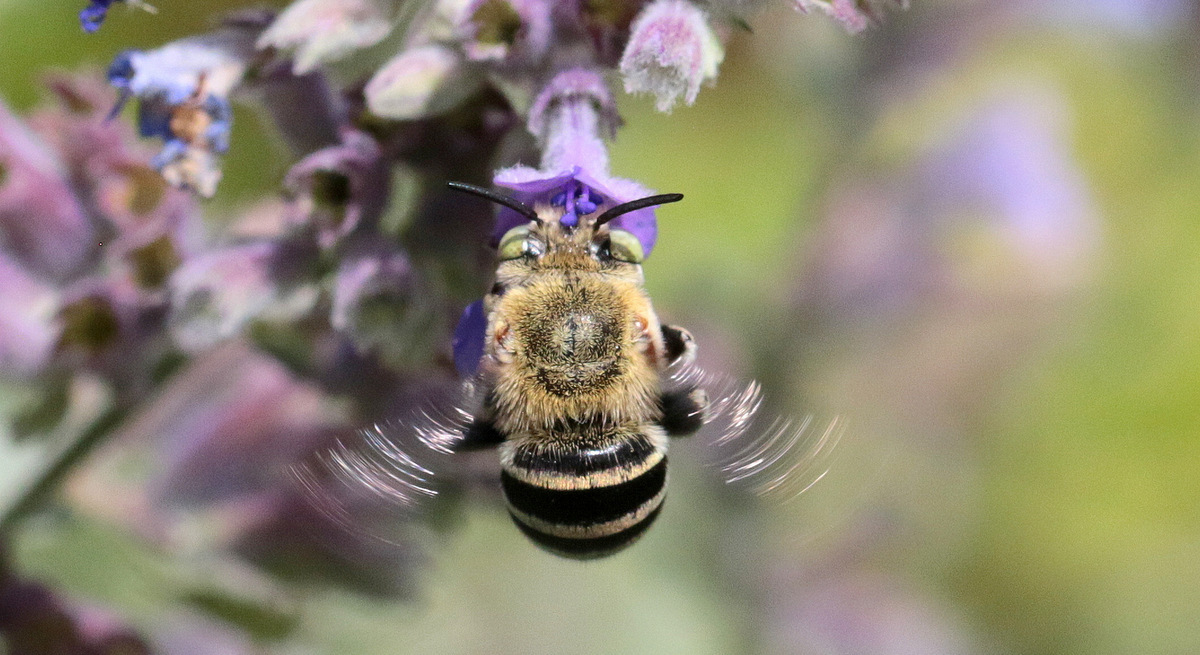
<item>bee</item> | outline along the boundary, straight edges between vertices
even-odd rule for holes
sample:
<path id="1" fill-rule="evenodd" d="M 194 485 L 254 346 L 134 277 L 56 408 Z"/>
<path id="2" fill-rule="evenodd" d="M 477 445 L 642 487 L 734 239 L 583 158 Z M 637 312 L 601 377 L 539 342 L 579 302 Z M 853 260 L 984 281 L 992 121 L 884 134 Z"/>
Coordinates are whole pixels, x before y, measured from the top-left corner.
<path id="1" fill-rule="evenodd" d="M 722 423 L 716 445 L 728 450 L 721 467 L 731 480 L 767 475 L 763 487 L 784 487 L 796 469 L 826 450 L 838 432 L 828 427 L 805 458 L 784 467 L 786 453 L 794 449 L 810 426 L 776 421 L 749 445 L 738 440 L 750 430 L 762 400 L 759 385 L 738 386 L 694 368 L 696 342 L 686 329 L 661 322 L 644 287 L 642 244 L 634 234 L 612 226 L 612 220 L 626 213 L 683 199 L 681 194 L 656 195 L 577 215 L 555 206 L 533 207 L 489 189 L 453 182 L 452 187 L 511 208 L 529 221 L 511 229 L 499 239 L 495 282 L 483 301 L 486 329 L 478 370 L 466 386 L 464 405 L 450 418 L 426 416 L 416 433 L 429 454 L 495 448 L 500 455 L 500 484 L 507 508 L 518 528 L 540 547 L 563 556 L 583 559 L 603 557 L 620 551 L 644 534 L 661 512 L 667 488 L 669 439 L 693 434 L 707 424 Z M 389 428 L 380 427 L 366 434 L 371 447 L 365 451 L 344 448 L 333 454 L 332 468 L 405 505 L 435 494 L 436 467 L 388 437 Z"/>

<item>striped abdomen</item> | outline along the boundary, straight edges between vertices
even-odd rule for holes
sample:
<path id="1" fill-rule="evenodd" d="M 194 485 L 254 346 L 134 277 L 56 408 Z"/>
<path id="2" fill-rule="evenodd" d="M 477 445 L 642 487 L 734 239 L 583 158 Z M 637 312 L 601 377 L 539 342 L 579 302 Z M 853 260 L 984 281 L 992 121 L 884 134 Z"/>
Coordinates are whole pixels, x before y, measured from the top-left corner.
<path id="1" fill-rule="evenodd" d="M 509 509 L 519 528 L 538 544 L 560 555 L 581 558 L 600 557 L 614 553 L 630 544 L 646 530 L 657 515 L 665 494 L 667 477 L 665 449 L 666 437 L 657 426 L 614 428 L 576 426 L 534 435 L 523 435 L 509 440 L 501 448 L 503 468 L 502 485 Z"/>

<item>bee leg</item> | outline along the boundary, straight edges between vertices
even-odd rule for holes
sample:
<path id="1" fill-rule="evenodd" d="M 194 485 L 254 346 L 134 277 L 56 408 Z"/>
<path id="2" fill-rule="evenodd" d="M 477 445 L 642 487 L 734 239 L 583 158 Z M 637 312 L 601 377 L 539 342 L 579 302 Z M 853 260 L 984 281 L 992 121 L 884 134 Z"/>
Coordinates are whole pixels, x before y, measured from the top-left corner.
<path id="1" fill-rule="evenodd" d="M 694 339 L 689 331 L 677 326 L 663 325 L 661 329 L 665 347 L 667 364 L 673 364 L 677 362 L 686 364 L 694 360 L 696 349 L 696 345 Z"/>
<path id="2" fill-rule="evenodd" d="M 505 440 L 505 436 L 497 430 L 491 420 L 476 417 L 463 430 L 463 438 L 454 448 L 457 452 L 476 451 L 495 447 Z"/>
<path id="3" fill-rule="evenodd" d="M 674 437 L 691 435 L 696 432 L 704 425 L 709 407 L 708 396 L 704 389 L 697 387 L 690 387 L 662 393 L 660 400 L 662 415 L 660 424 L 667 434 Z"/>

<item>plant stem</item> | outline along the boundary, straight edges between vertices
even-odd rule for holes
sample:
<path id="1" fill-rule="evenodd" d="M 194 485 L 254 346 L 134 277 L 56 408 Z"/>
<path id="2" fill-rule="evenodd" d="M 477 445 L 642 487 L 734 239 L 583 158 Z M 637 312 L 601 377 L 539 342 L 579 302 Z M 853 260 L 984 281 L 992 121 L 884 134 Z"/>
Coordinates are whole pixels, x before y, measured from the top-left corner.
<path id="1" fill-rule="evenodd" d="M 122 405 L 115 405 L 107 409 L 69 443 L 46 461 L 42 469 L 29 484 L 0 515 L 0 541 L 10 536 L 20 521 L 40 506 L 49 495 L 53 493 L 73 468 L 91 454 L 111 433 L 127 414 L 127 410 Z"/>

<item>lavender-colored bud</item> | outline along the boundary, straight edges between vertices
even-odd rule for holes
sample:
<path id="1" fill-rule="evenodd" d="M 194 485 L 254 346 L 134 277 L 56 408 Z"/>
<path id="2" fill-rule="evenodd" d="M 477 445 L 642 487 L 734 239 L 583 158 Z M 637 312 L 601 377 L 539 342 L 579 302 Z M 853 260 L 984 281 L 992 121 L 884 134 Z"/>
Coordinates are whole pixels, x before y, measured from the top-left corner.
<path id="1" fill-rule="evenodd" d="M 478 89 L 483 80 L 464 65 L 460 55 L 444 45 L 430 44 L 408 49 L 393 58 L 377 71 L 364 89 L 368 107 L 374 113 L 384 118 L 407 120 L 436 115 L 451 110 Z"/>
<path id="2" fill-rule="evenodd" d="M 282 264 L 295 265 L 297 262 L 282 262 L 283 245 L 275 242 L 260 242 L 233 246 L 203 254 L 188 260 L 173 274 L 169 283 L 172 311 L 169 327 L 175 340 L 184 350 L 195 351 L 205 349 L 236 335 L 251 321 L 257 318 L 294 318 L 308 311 L 315 301 L 316 291 L 307 285 L 291 286 L 278 279 L 277 271 Z"/>
<path id="3" fill-rule="evenodd" d="M 294 61 L 293 70 L 296 75 L 302 75 L 325 63 L 339 60 L 359 50 L 379 43 L 393 30 L 394 0 L 298 0 L 283 11 L 257 41 L 257 47 L 261 49 L 272 47 L 293 52 Z"/>
<path id="4" fill-rule="evenodd" d="M 363 132 L 347 130 L 342 134 L 342 144 L 318 151 L 304 158 L 290 170 L 284 184 L 295 198 L 289 215 L 294 222 L 316 228 L 319 245 L 324 248 L 330 248 L 339 240 L 361 226 L 375 223 L 386 206 L 390 191 L 388 168 L 375 139 Z"/>
<path id="5" fill-rule="evenodd" d="M 718 68 L 724 56 L 723 46 L 710 26 L 705 12 L 687 0 L 658 0 L 643 9 L 632 25 L 630 37 L 621 59 L 620 66 L 626 93 L 648 93 L 656 96 L 656 109 L 668 113 L 681 98 L 688 105 L 693 104 L 702 84 L 715 80 Z"/>
<path id="6" fill-rule="evenodd" d="M 17 263 L 0 253 L 0 351 L 0 375 L 22 377 L 32 376 L 41 371 L 48 361 L 54 344 L 57 339 L 57 329 L 52 320 L 56 299 L 53 289 L 33 278 Z"/>
<path id="7" fill-rule="evenodd" d="M 61 163 L 52 151 L 0 103 L 0 248 L 36 275 L 61 282 L 78 273 L 94 254 L 96 243 L 94 229 L 68 183 Z"/>
<path id="8" fill-rule="evenodd" d="M 553 25 L 552 17 L 553 3 L 542 0 L 472 0 L 464 12 L 464 21 L 460 28 L 463 49 L 469 60 L 529 64 L 542 59 L 550 47 Z"/>
<path id="9" fill-rule="evenodd" d="M 794 7 L 805 14 L 814 8 L 828 14 L 843 25 L 848 32 L 855 33 L 863 31 L 873 22 L 877 22 L 881 16 L 881 6 L 886 3 L 893 4 L 901 8 L 907 8 L 908 0 L 794 0 Z"/>

